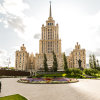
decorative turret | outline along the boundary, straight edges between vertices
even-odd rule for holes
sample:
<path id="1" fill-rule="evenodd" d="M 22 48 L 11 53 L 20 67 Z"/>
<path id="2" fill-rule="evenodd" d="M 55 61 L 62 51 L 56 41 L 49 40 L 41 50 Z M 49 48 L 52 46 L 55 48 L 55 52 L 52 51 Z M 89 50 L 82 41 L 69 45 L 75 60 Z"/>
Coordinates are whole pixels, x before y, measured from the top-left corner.
<path id="1" fill-rule="evenodd" d="M 26 47 L 23 45 L 25 44 L 23 44 L 20 49 L 22 51 L 26 51 Z"/>
<path id="2" fill-rule="evenodd" d="M 76 45 L 75 44 L 75 49 L 80 49 L 80 44 L 79 46 L 78 41 Z"/>

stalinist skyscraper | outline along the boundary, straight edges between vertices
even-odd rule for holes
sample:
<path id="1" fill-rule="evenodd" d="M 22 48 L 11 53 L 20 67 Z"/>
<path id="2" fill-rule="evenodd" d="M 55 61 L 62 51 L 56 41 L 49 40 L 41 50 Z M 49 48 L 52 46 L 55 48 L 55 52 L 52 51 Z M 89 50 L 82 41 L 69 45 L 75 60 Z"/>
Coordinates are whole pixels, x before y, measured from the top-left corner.
<path id="1" fill-rule="evenodd" d="M 40 43 L 39 46 L 39 52 L 40 54 L 44 53 L 48 54 L 53 52 L 53 51 L 57 54 L 61 54 L 61 40 L 59 40 L 59 27 L 57 23 L 55 26 L 55 20 L 53 20 L 51 9 L 51 5 L 50 3 L 50 8 L 49 17 L 47 21 L 46 22 L 46 26 L 43 25 L 45 24 L 42 25 L 41 32 L 41 40 L 38 42 Z"/>
<path id="2" fill-rule="evenodd" d="M 36 64 L 34 65 L 38 66 L 39 69 L 43 68 L 43 54 L 45 53 L 48 59 L 47 64 L 48 62 L 48 67 L 51 68 L 52 68 L 53 62 L 53 56 L 52 52 L 55 52 L 56 56 L 57 54 L 57 59 L 60 64 L 58 64 L 59 68 L 58 66 L 58 69 L 62 69 L 62 64 L 60 63 L 64 63 L 61 61 L 62 56 L 61 51 L 61 40 L 59 38 L 59 28 L 58 24 L 55 24 L 55 21 L 52 16 L 51 4 L 50 2 L 50 7 L 48 20 L 46 21 L 46 25 L 43 24 L 41 30 L 41 38 L 39 42 L 39 54 L 36 55 Z"/>
<path id="3" fill-rule="evenodd" d="M 44 54 L 46 54 L 47 60 L 48 68 L 52 70 L 53 62 L 53 51 L 56 55 L 58 64 L 58 71 L 63 71 L 64 69 L 63 64 L 64 62 L 63 57 L 63 53 L 61 51 L 61 40 L 59 38 L 59 25 L 54 23 L 56 22 L 55 21 L 52 16 L 51 4 L 50 2 L 50 7 L 48 20 L 46 21 L 46 25 L 43 24 L 41 28 L 41 39 L 39 41 L 39 53 L 34 56 L 33 54 L 29 54 L 26 50 L 26 48 L 23 44 L 20 49 L 21 50 L 17 50 L 16 52 L 15 59 L 15 65 L 17 70 L 23 70 L 32 72 L 36 71 L 40 71 L 44 70 L 44 66 L 43 64 L 44 58 Z M 82 67 L 85 68 L 86 66 L 86 53 L 85 49 L 81 49 L 79 44 L 77 42 L 77 44 L 73 50 L 67 58 L 66 60 L 68 64 L 68 67 L 71 68 L 79 68 L 78 62 L 79 58 L 82 62 Z"/>

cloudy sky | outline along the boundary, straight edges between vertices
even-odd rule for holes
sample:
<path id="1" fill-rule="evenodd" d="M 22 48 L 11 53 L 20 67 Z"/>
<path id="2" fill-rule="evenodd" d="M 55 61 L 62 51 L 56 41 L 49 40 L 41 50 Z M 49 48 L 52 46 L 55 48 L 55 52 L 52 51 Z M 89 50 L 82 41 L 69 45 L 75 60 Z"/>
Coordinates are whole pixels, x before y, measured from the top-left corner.
<path id="1" fill-rule="evenodd" d="M 11 60 L 11 65 L 9 66 L 14 66 L 15 52 L 15 51 L 19 49 L 22 44 L 25 44 L 26 47 L 28 52 L 31 53 L 33 52 L 34 54 L 39 52 L 39 41 L 41 33 L 41 28 L 42 24 L 45 24 L 45 22 L 48 18 L 49 14 L 49 0 L 0 0 L 0 66 L 7 66 L 9 57 Z M 77 41 L 81 46 L 81 48 L 85 48 L 87 52 L 87 64 L 88 62 L 88 58 L 89 54 L 94 53 L 99 60 L 100 56 L 100 0 L 52 0 L 52 15 L 54 19 L 59 25 L 59 35 L 62 41 L 62 52 L 66 52 L 66 55 L 69 55 L 70 51 L 75 48 L 74 47 Z"/>

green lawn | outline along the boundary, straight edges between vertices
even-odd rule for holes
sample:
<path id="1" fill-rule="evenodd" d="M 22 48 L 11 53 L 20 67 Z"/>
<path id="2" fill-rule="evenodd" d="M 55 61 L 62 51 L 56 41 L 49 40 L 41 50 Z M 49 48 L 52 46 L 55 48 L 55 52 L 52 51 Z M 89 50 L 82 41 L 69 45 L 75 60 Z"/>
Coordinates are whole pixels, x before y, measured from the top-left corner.
<path id="1" fill-rule="evenodd" d="M 0 100 L 28 100 L 26 98 L 18 94 L 14 94 L 16 95 L 4 96 L 6 97 L 0 97 Z"/>

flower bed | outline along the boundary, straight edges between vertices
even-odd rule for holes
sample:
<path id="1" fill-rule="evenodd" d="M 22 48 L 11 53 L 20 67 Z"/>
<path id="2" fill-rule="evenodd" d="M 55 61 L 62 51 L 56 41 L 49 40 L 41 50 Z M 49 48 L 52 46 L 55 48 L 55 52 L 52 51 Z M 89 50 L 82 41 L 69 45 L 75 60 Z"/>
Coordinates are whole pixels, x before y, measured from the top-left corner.
<path id="1" fill-rule="evenodd" d="M 17 81 L 21 83 L 25 83 L 38 84 L 58 84 L 71 83 L 78 82 L 78 80 L 77 79 L 65 78 L 28 78 L 24 79 L 21 79 Z"/>

